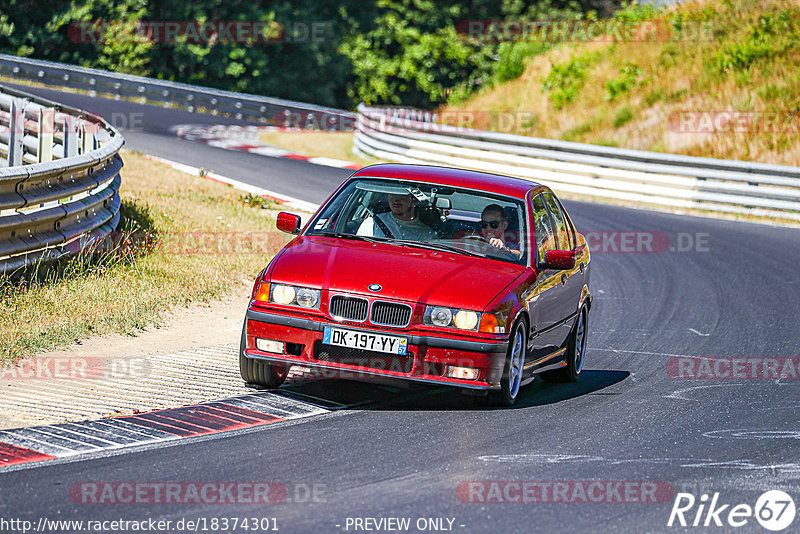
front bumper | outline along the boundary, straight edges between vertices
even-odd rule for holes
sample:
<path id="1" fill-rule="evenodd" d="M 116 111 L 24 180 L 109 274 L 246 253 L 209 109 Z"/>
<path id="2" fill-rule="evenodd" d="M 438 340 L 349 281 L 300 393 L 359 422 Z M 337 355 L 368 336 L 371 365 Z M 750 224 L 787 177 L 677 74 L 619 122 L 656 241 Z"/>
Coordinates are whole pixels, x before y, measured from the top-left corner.
<path id="1" fill-rule="evenodd" d="M 305 318 L 249 308 L 247 312 L 245 357 L 316 368 L 339 370 L 344 376 L 357 375 L 368 375 L 397 378 L 410 381 L 454 386 L 471 389 L 486 390 L 499 388 L 508 346 L 508 340 L 469 340 L 435 336 L 424 333 L 412 333 L 404 331 L 384 330 L 330 321 Z M 386 368 L 378 368 L 374 365 L 359 365 L 318 359 L 314 349 L 322 342 L 323 331 L 326 326 L 387 335 L 407 337 L 408 341 L 407 356 L 388 355 L 391 359 L 401 362 L 397 367 L 390 365 Z M 476 368 L 480 371 L 476 380 L 448 378 L 444 374 L 447 365 Z M 256 348 L 256 337 L 285 342 L 286 346 L 283 354 L 264 352 Z"/>

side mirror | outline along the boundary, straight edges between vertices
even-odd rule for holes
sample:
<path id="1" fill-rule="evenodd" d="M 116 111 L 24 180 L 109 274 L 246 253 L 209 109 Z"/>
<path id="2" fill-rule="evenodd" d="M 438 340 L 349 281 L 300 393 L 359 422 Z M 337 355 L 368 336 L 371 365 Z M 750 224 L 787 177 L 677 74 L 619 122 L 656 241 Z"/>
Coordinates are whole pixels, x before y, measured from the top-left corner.
<path id="1" fill-rule="evenodd" d="M 280 212 L 277 216 L 276 225 L 278 229 L 284 232 L 296 235 L 300 233 L 301 227 L 301 218 L 296 215 L 284 212 Z"/>
<path id="2" fill-rule="evenodd" d="M 567 270 L 573 269 L 575 266 L 575 251 L 548 250 L 545 254 L 544 262 L 540 262 L 540 267 L 544 269 Z"/>

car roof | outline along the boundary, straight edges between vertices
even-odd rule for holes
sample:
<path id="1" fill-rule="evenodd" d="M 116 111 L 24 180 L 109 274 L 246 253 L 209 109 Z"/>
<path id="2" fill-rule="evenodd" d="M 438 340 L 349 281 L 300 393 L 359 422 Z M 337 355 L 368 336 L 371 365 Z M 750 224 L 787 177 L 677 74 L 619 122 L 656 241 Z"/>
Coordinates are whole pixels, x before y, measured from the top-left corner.
<path id="1" fill-rule="evenodd" d="M 377 164 L 359 170 L 351 177 L 373 177 L 399 179 L 439 184 L 449 186 L 466 188 L 490 192 L 523 199 L 529 190 L 539 188 L 550 190 L 544 186 L 532 181 L 502 175 L 470 170 L 435 166 L 403 164 Z"/>

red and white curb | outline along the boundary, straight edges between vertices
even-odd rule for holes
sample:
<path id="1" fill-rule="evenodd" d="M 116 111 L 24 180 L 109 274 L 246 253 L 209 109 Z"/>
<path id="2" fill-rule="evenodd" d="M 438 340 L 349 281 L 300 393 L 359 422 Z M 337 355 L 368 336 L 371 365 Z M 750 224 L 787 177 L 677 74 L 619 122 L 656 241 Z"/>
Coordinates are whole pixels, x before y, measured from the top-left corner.
<path id="1" fill-rule="evenodd" d="M 237 396 L 223 400 L 123 417 L 93 421 L 47 425 L 0 431 L 0 467 L 64 458 L 85 454 L 213 434 L 261 426 L 292 419 L 303 418 L 330 412 L 328 408 L 294 399 L 277 393 L 264 392 L 255 394 Z"/>
<path id="2" fill-rule="evenodd" d="M 192 141 L 203 143 L 213 147 L 231 150 L 236 150 L 271 157 L 277 157 L 305 161 L 312 164 L 357 170 L 364 166 L 348 161 L 324 157 L 312 157 L 294 153 L 262 142 L 259 138 L 260 131 L 282 130 L 281 128 L 266 126 L 261 127 L 253 126 L 246 127 L 217 125 L 212 126 L 198 125 L 179 125 L 169 128 L 179 137 Z"/>
<path id="3" fill-rule="evenodd" d="M 259 187 L 248 184 L 219 174 L 214 172 L 209 172 L 199 168 L 155 156 L 144 154 L 147 158 L 158 162 L 190 175 L 201 177 L 232 187 L 238 190 L 272 200 L 282 205 L 306 212 L 313 213 L 319 208 L 319 205 L 302 200 Z"/>

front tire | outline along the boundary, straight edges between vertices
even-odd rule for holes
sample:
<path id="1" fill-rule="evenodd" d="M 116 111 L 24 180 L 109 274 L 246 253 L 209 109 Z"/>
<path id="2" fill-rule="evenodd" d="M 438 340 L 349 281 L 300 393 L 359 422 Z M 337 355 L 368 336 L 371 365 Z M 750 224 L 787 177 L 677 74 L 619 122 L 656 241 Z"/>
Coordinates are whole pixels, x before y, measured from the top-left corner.
<path id="1" fill-rule="evenodd" d="M 577 321 L 567 343 L 566 366 L 556 370 L 547 372 L 542 374 L 542 378 L 548 382 L 577 382 L 583 365 L 588 330 L 588 310 L 584 305 L 579 313 Z"/>
<path id="2" fill-rule="evenodd" d="M 281 364 L 275 364 L 261 360 L 248 358 L 245 354 L 246 342 L 246 320 L 244 321 L 240 343 L 239 358 L 240 375 L 247 384 L 263 388 L 271 389 L 278 388 L 285 380 L 288 373 L 288 366 Z"/>
<path id="3" fill-rule="evenodd" d="M 524 321 L 520 320 L 515 325 L 511 335 L 502 377 L 501 380 L 501 389 L 498 391 L 490 391 L 487 397 L 489 404 L 497 406 L 512 406 L 516 401 L 520 388 L 524 366 L 527 343 L 527 330 Z"/>

